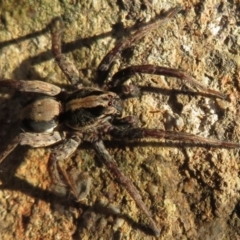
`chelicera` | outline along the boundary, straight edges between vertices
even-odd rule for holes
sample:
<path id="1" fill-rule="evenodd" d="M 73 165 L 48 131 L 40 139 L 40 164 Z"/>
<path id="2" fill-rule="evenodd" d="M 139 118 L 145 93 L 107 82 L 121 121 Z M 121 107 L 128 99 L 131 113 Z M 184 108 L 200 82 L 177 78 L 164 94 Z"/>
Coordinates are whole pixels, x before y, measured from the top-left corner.
<path id="1" fill-rule="evenodd" d="M 63 55 L 61 51 L 61 44 L 62 24 L 61 19 L 54 19 L 51 25 L 52 45 L 52 52 L 57 63 L 71 84 L 71 91 L 67 92 L 62 90 L 57 86 L 41 81 L 35 81 L 3 79 L 0 80 L 0 86 L 15 89 L 21 92 L 26 92 L 41 93 L 43 96 L 34 99 L 23 108 L 21 116 L 22 127 L 24 131 L 20 132 L 0 155 L 0 163 L 18 145 L 29 145 L 32 147 L 42 147 L 54 145 L 51 152 L 48 167 L 54 189 L 60 193 L 65 193 L 69 190 L 77 200 L 81 198 L 84 187 L 88 190 L 88 182 L 83 183 L 62 168 L 60 162 L 70 157 L 77 149 L 81 143 L 85 141 L 91 143 L 101 161 L 128 192 L 134 200 L 139 209 L 141 209 L 147 217 L 151 229 L 156 236 L 160 236 L 160 229 L 154 220 L 150 211 L 145 205 L 139 192 L 132 182 L 118 167 L 116 162 L 106 149 L 101 137 L 108 134 L 113 138 L 129 140 L 148 138 L 175 140 L 185 142 L 196 142 L 213 146 L 234 148 L 240 145 L 237 143 L 205 138 L 188 133 L 180 132 L 165 131 L 158 129 L 150 129 L 138 127 L 136 117 L 132 116 L 128 116 L 122 117 L 122 111 L 124 102 L 122 99 L 126 97 L 136 97 L 141 90 L 138 86 L 124 84 L 133 74 L 140 73 L 155 74 L 178 78 L 208 94 L 218 98 L 226 99 L 225 95 L 217 91 L 208 88 L 195 80 L 188 74 L 180 70 L 165 67 L 149 65 L 140 65 L 130 66 L 115 73 L 109 81 L 106 80 L 112 64 L 114 60 L 118 57 L 123 50 L 131 46 L 131 44 L 144 36 L 150 31 L 172 18 L 181 10 L 180 6 L 167 11 L 164 17 L 154 22 L 149 23 L 138 30 L 128 38 L 118 43 L 103 59 L 99 65 L 94 83 L 87 80 L 81 80 L 77 69 L 72 62 Z"/>

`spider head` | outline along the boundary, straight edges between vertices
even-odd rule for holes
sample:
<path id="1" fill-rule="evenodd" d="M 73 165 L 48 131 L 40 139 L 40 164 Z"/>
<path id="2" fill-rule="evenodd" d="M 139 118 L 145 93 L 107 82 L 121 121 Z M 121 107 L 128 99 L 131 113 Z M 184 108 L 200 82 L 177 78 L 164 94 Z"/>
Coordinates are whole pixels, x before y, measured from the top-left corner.
<path id="1" fill-rule="evenodd" d="M 121 116 L 122 114 L 123 107 L 123 103 L 122 101 L 115 93 L 109 92 L 110 93 L 108 101 L 107 99 L 106 99 L 108 102 L 108 107 L 106 107 L 106 110 L 111 112 L 109 113 L 115 116 Z"/>

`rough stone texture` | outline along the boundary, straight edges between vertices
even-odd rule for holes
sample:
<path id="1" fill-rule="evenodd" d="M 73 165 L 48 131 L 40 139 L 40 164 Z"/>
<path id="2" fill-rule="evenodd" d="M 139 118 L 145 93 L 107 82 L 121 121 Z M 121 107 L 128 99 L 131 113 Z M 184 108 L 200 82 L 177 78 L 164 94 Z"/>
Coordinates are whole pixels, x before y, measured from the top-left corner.
<path id="1" fill-rule="evenodd" d="M 140 20 L 145 21 L 151 19 L 165 9 L 181 4 L 183 9 L 176 18 L 148 35 L 123 54 L 122 58 L 115 63 L 114 70 L 133 64 L 147 63 L 184 69 L 199 81 L 228 95 L 230 100 L 226 101 L 207 97 L 202 94 L 187 95 L 183 92 L 172 92 L 171 89 L 187 90 L 180 80 L 158 76 L 145 75 L 133 77 L 130 81 L 149 86 L 154 86 L 164 89 L 157 93 L 145 93 L 139 98 L 125 100 L 124 115 L 133 114 L 139 116 L 141 125 L 146 127 L 188 132 L 208 137 L 240 142 L 239 129 L 239 108 L 240 26 L 239 1 L 220 1 L 215 0 L 195 1 L 150 1 L 142 0 L 134 1 L 122 0 L 117 2 L 105 0 L 80 1 L 76 0 L 9 1 L 3 0 L 0 7 L 0 77 L 18 79 L 40 79 L 64 87 L 68 82 L 54 61 L 50 50 L 51 40 L 47 26 L 54 17 L 62 15 L 65 25 L 63 41 L 64 51 L 77 65 L 83 78 L 92 78 L 95 69 L 102 58 L 114 45 L 116 41 L 128 35 L 124 28 L 130 27 Z M 240 213 L 239 192 L 240 188 L 239 169 L 239 150 L 215 148 L 148 140 L 131 143 L 120 141 L 108 141 L 106 145 L 114 156 L 122 170 L 130 176 L 142 194 L 144 201 L 153 213 L 155 219 L 162 230 L 161 239 L 240 239 Z M 139 211 L 130 197 L 112 178 L 106 169 L 100 164 L 91 148 L 85 145 L 66 164 L 73 163 L 92 177 L 93 186 L 87 199 L 80 203 L 54 196 L 49 186 L 50 179 L 46 169 L 50 149 L 31 149 L 24 147 L 17 148 L 0 166 L 0 239 L 155 239 L 146 231 L 147 222 L 146 217 Z M 14 127 L 21 105 L 26 99 L 19 94 L 5 89 L 1 89 L 0 106 L 0 145 L 5 145 L 17 131 Z"/>

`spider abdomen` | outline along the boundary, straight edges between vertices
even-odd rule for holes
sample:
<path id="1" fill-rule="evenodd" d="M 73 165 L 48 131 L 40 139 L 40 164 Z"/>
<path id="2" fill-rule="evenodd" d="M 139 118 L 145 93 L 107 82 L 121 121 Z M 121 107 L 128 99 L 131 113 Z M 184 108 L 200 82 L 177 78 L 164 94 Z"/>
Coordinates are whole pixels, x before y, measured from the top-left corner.
<path id="1" fill-rule="evenodd" d="M 21 119 L 24 127 L 29 130 L 33 132 L 51 132 L 58 124 L 59 113 L 60 115 L 62 109 L 61 105 L 58 101 L 53 98 L 49 97 L 40 97 L 42 98 L 38 98 L 31 102 L 23 109 Z"/>

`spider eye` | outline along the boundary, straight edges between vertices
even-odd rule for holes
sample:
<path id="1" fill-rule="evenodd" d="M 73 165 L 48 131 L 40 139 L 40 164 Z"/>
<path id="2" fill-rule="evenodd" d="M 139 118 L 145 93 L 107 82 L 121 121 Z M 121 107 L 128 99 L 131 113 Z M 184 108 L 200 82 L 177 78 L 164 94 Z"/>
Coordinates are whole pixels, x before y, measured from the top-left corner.
<path id="1" fill-rule="evenodd" d="M 112 106 L 112 102 L 111 100 L 108 104 L 108 106 Z"/>

